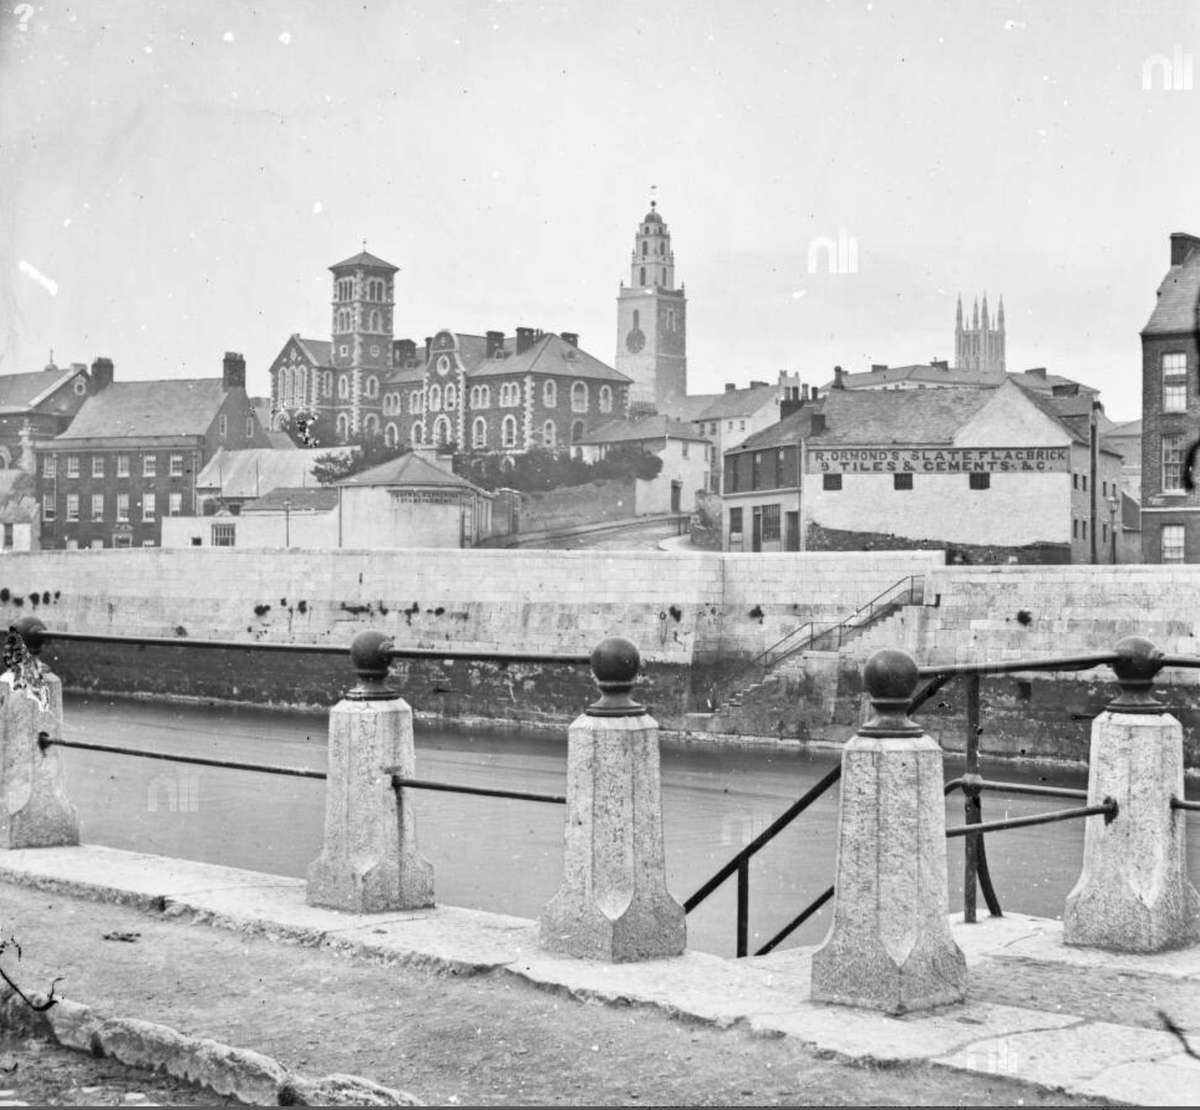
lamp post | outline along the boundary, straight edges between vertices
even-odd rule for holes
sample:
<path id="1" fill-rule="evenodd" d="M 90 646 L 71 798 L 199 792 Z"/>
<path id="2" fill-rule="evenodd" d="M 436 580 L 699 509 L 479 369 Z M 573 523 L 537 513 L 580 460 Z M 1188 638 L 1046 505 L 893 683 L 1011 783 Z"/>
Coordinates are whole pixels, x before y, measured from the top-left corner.
<path id="1" fill-rule="evenodd" d="M 1110 525 L 1112 558 L 1111 560 L 1114 565 L 1117 563 L 1117 542 L 1116 523 L 1117 513 L 1120 507 L 1120 500 L 1116 497 L 1111 497 L 1106 500 L 1110 515 Z"/>
<path id="2" fill-rule="evenodd" d="M 290 500 L 285 499 L 283 505 L 285 516 L 285 548 L 290 548 Z"/>

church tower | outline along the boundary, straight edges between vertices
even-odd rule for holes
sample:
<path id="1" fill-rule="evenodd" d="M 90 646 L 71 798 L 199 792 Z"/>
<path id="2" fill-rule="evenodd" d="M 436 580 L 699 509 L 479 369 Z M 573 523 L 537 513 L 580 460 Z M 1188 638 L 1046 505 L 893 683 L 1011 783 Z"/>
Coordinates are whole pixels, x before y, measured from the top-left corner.
<path id="1" fill-rule="evenodd" d="M 962 298 L 959 294 L 956 315 L 955 342 L 955 368 L 988 373 L 997 373 L 1006 371 L 1005 336 L 1005 316 L 1002 296 L 999 303 L 995 326 L 990 321 L 986 292 L 983 297 L 981 316 L 979 300 L 975 301 L 971 327 L 964 329 Z"/>
<path id="2" fill-rule="evenodd" d="M 379 408 L 379 383 L 393 363 L 394 276 L 398 268 L 364 251 L 329 268 L 334 275 L 333 282 L 331 364 L 337 370 L 349 371 L 347 396 L 342 396 L 339 373 L 339 399 L 349 416 L 349 432 L 356 433 L 362 429 L 364 401 L 368 407 Z"/>
<path id="3" fill-rule="evenodd" d="M 615 369 L 631 378 L 630 412 L 656 411 L 670 413 L 673 402 L 686 396 L 686 301 L 684 285 L 675 289 L 674 260 L 669 231 L 652 199 L 650 209 L 637 228 L 632 256 L 629 286 L 622 281 L 618 296 L 618 327 Z"/>

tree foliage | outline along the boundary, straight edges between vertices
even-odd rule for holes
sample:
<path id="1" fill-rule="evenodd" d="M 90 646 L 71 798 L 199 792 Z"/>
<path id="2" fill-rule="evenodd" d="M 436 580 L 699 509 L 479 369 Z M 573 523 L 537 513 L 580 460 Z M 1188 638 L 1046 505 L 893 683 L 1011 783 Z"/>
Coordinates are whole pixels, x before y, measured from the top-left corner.
<path id="1" fill-rule="evenodd" d="M 455 455 L 455 471 L 490 492 L 500 488 L 516 489 L 522 492 L 543 492 L 557 488 L 584 485 L 597 480 L 636 478 L 650 481 L 661 472 L 663 462 L 660 456 L 643 450 L 640 446 L 621 444 L 610 449 L 606 457 L 593 464 L 568 455 L 537 448 L 520 455 L 506 455 L 498 452 Z"/>
<path id="2" fill-rule="evenodd" d="M 406 445 L 387 445 L 382 435 L 362 433 L 345 446 L 359 449 L 355 452 L 344 450 L 322 454 L 313 461 L 312 474 L 321 485 L 329 485 L 410 452 L 411 448 Z"/>

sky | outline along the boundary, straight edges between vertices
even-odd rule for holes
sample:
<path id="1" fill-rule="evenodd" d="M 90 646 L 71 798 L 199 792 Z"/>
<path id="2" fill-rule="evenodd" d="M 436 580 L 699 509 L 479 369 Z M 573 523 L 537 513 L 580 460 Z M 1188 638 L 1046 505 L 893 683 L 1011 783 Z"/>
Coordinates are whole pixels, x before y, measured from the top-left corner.
<path id="1" fill-rule="evenodd" d="M 1009 370 L 1040 366 L 1098 387 L 1113 420 L 1140 416 L 1140 332 L 1167 267 L 1171 231 L 1200 232 L 1200 88 L 1166 88 L 1161 64 L 1145 89 L 1146 58 L 1162 54 L 1185 86 L 1184 57 L 1200 53 L 1198 0 L 854 0 L 606 0 L 231 1 L 49 0 L 0 11 L 0 374 L 111 356 L 119 380 L 218 376 L 226 349 L 245 353 L 251 393 L 268 393 L 268 367 L 289 336 L 329 337 L 332 265 L 366 247 L 397 266 L 396 336 L 421 340 L 443 327 L 474 333 L 528 326 L 581 333 L 581 346 L 611 365 L 616 351 L 616 292 L 629 271 L 635 228 L 654 197 L 672 235 L 677 277 L 687 287 L 689 392 L 702 393 L 796 371 L 807 384 L 829 382 L 835 363 L 851 371 L 952 357 L 955 296 L 1005 298 Z M 814 239 L 855 240 L 858 267 L 830 274 L 823 255 L 808 265 Z"/>

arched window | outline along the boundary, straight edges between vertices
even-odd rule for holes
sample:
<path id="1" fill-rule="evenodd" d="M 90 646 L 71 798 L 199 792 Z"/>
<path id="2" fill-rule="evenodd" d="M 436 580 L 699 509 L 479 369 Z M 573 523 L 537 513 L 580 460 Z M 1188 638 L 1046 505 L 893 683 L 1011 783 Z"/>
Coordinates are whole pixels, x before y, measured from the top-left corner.
<path id="1" fill-rule="evenodd" d="M 349 378 L 346 376 L 339 376 L 337 387 L 339 399 L 344 400 L 348 399 L 349 395 Z"/>
<path id="2" fill-rule="evenodd" d="M 339 309 L 336 315 L 336 330 L 339 332 L 345 332 L 350 330 L 351 312 L 347 309 Z"/>
<path id="3" fill-rule="evenodd" d="M 286 407 L 291 404 L 291 373 L 289 367 L 284 367 L 279 372 L 279 385 L 278 387 L 280 404 Z"/>
<path id="4" fill-rule="evenodd" d="M 395 447 L 399 445 L 399 435 L 397 425 L 393 422 L 388 422 L 385 427 L 384 432 L 384 441 L 386 446 L 391 447 Z"/>
<path id="5" fill-rule="evenodd" d="M 416 447 L 424 444 L 424 422 L 419 420 L 413 423 L 411 431 L 412 443 Z"/>
<path id="6" fill-rule="evenodd" d="M 482 448 L 486 447 L 487 439 L 487 425 L 484 417 L 476 417 L 473 422 L 472 429 L 472 448 Z"/>
<path id="7" fill-rule="evenodd" d="M 572 443 L 578 442 L 582 437 L 584 433 L 584 421 L 577 420 L 572 423 L 571 430 L 571 437 Z"/>
<path id="8" fill-rule="evenodd" d="M 550 448 L 554 447 L 556 442 L 556 430 L 554 422 L 548 419 L 543 426 L 543 446 Z"/>
<path id="9" fill-rule="evenodd" d="M 610 413 L 612 409 L 612 390 L 607 384 L 600 387 L 598 400 L 599 408 L 602 413 Z"/>
<path id="10" fill-rule="evenodd" d="M 364 430 L 369 435 L 374 435 L 378 433 L 379 429 L 379 417 L 374 413 L 370 413 L 365 417 L 364 424 Z"/>
<path id="11" fill-rule="evenodd" d="M 451 428 L 450 421 L 444 416 L 439 416 L 435 422 L 434 427 L 434 441 L 436 445 L 441 446 L 448 444 L 451 439 Z"/>
<path id="12" fill-rule="evenodd" d="M 509 415 L 504 417 L 502 425 L 502 446 L 506 448 L 511 448 L 516 446 L 517 436 L 517 423 L 515 417 Z"/>
<path id="13" fill-rule="evenodd" d="M 457 398 L 456 387 L 452 384 L 447 384 L 445 388 L 445 397 L 444 402 L 446 410 L 451 410 L 455 408 Z"/>
<path id="14" fill-rule="evenodd" d="M 423 412 L 423 401 L 422 394 L 419 390 L 410 391 L 410 402 L 409 404 L 410 412 L 415 414 Z"/>
<path id="15" fill-rule="evenodd" d="M 438 411 L 441 407 L 442 402 L 441 387 L 435 384 L 428 389 L 428 410 L 432 412 Z"/>
<path id="16" fill-rule="evenodd" d="M 370 318 L 369 330 L 376 333 L 383 331 L 382 322 L 382 313 L 377 309 L 371 311 Z"/>
<path id="17" fill-rule="evenodd" d="M 479 408 L 486 409 L 490 407 L 490 388 L 484 384 L 480 389 Z"/>
<path id="18" fill-rule="evenodd" d="M 371 375 L 365 379 L 365 396 L 373 399 L 378 397 L 379 393 L 379 382 L 377 376 Z"/>
<path id="19" fill-rule="evenodd" d="M 633 312 L 633 329 L 640 329 L 640 312 L 636 308 Z"/>
<path id="20" fill-rule="evenodd" d="M 642 242 L 642 254 L 644 258 L 647 253 L 648 247 L 648 243 L 645 239 Z"/>
<path id="21" fill-rule="evenodd" d="M 340 413 L 337 418 L 336 426 L 339 438 L 343 441 L 349 437 L 350 419 L 348 413 Z"/>
<path id="22" fill-rule="evenodd" d="M 332 397 L 333 389 L 333 375 L 332 371 L 325 371 L 323 374 L 323 393 L 325 397 Z"/>
<path id="23" fill-rule="evenodd" d="M 549 379 L 544 383 L 543 392 L 543 407 L 548 408 L 552 408 L 556 407 L 557 399 L 557 390 L 556 383 L 553 379 Z"/>
<path id="24" fill-rule="evenodd" d="M 640 284 L 645 287 L 646 281 L 646 269 L 644 266 L 640 268 Z"/>
<path id="25" fill-rule="evenodd" d="M 367 299 L 371 301 L 382 301 L 385 299 L 384 292 L 384 282 L 380 279 L 371 279 L 367 284 Z"/>
<path id="26" fill-rule="evenodd" d="M 294 373 L 294 392 L 296 396 L 296 404 L 304 404 L 307 400 L 308 388 L 307 371 L 307 367 L 303 366 L 299 366 Z"/>
<path id="27" fill-rule="evenodd" d="M 573 412 L 582 413 L 587 412 L 588 402 L 588 391 L 587 384 L 581 381 L 577 381 L 572 384 L 571 391 L 571 408 Z"/>

